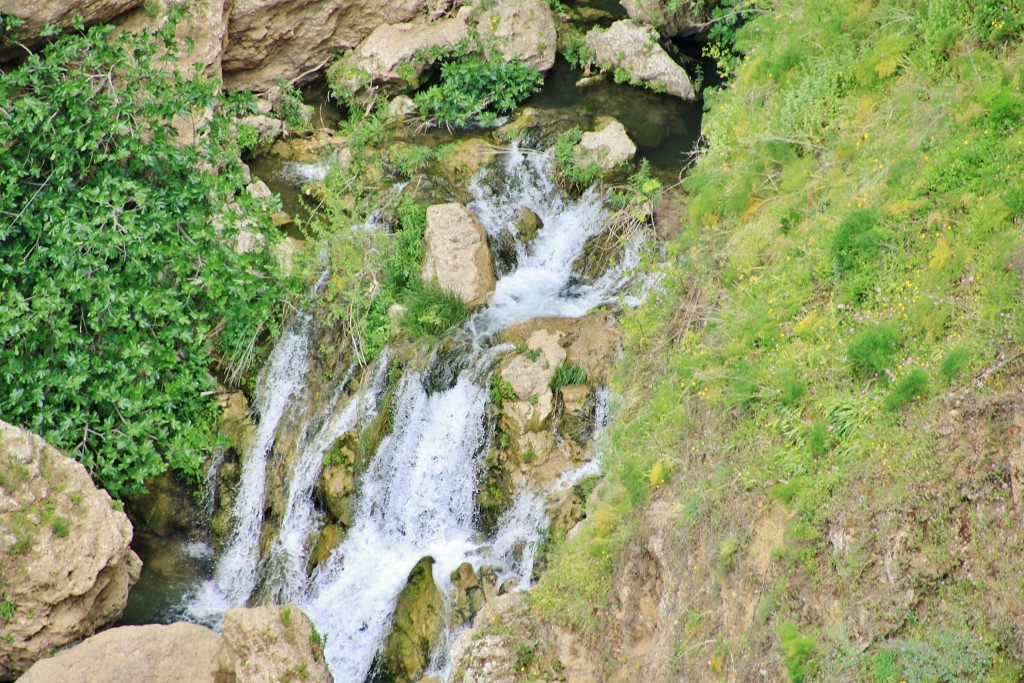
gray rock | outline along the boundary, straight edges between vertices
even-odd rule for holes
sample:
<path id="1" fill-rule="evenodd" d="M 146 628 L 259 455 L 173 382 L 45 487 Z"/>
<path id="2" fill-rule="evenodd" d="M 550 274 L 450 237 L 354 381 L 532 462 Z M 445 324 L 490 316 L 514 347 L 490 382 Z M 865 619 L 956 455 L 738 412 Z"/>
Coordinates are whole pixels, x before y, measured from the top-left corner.
<path id="1" fill-rule="evenodd" d="M 657 33 L 650 27 L 640 26 L 629 20 L 620 20 L 605 30 L 596 28 L 587 33 L 585 44 L 596 53 L 596 62 L 603 68 L 620 69 L 626 72 L 630 78 L 655 90 L 660 90 L 693 102 L 697 97 L 691 82 L 685 71 L 659 46 Z"/>
<path id="2" fill-rule="evenodd" d="M 623 125 L 617 120 L 605 117 L 600 121 L 598 130 L 583 134 L 574 152 L 574 162 L 581 166 L 586 166 L 595 162 L 601 170 L 606 172 L 614 170 L 621 164 L 632 159 L 636 152 L 636 146 L 629 137 Z"/>
<path id="3" fill-rule="evenodd" d="M 477 30 L 481 36 L 493 36 L 496 49 L 509 61 L 517 58 L 526 64 L 543 72 L 548 71 L 554 65 L 557 42 L 557 38 L 554 18 L 549 4 L 543 0 L 500 0 L 494 6 L 481 14 L 477 21 Z"/>
<path id="4" fill-rule="evenodd" d="M 662 35 L 669 37 L 682 37 L 694 35 L 705 31 L 709 17 L 706 10 L 699 9 L 692 0 L 685 0 L 681 3 L 677 0 L 621 0 L 620 4 L 625 8 L 630 18 L 637 23 L 653 26 Z"/>

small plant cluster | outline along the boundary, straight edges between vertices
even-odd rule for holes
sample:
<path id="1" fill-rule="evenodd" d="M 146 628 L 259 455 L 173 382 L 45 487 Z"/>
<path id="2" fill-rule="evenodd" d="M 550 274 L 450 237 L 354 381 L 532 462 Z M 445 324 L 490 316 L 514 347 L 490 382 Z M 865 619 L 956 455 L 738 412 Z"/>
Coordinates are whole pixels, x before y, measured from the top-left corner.
<path id="1" fill-rule="evenodd" d="M 549 384 L 553 392 L 557 392 L 566 386 L 581 385 L 587 384 L 588 378 L 586 371 L 580 366 L 576 364 L 562 363 L 556 369 Z"/>
<path id="2" fill-rule="evenodd" d="M 268 204 L 242 193 L 243 179 L 231 133 L 229 104 L 217 97 L 215 83 L 182 77 L 164 65 L 178 58 L 173 25 L 182 12 L 174 9 L 167 24 L 155 31 L 113 33 L 110 26 L 78 27 L 54 40 L 14 68 L 0 73 L 0 194 L 0 396 L 0 416 L 37 433 L 84 464 L 96 481 L 116 497 L 139 490 L 145 482 L 170 467 L 193 477 L 214 445 L 213 427 L 217 414 L 214 377 L 235 378 L 254 360 L 260 340 L 275 329 L 277 305 L 288 290 L 269 251 L 275 237 Z M 173 122 L 207 106 L 215 113 L 194 146 L 180 146 Z M 231 247 L 243 224 L 246 230 L 264 233 L 262 248 L 242 255 Z M 66 526 L 55 523 L 54 533 L 65 533 Z"/>
<path id="3" fill-rule="evenodd" d="M 461 127 L 474 123 L 485 126 L 495 125 L 499 115 L 509 113 L 521 102 L 540 89 L 544 77 L 539 71 L 516 58 L 508 62 L 499 51 L 485 49 L 480 39 L 462 42 L 454 49 L 430 55 L 435 60 L 441 62 L 439 82 L 416 94 L 414 98 L 424 119 L 442 125 Z"/>
<path id="4" fill-rule="evenodd" d="M 600 167 L 595 161 L 582 165 L 577 162 L 575 156 L 575 150 L 583 135 L 583 131 L 578 127 L 574 127 L 557 135 L 554 150 L 556 171 L 565 184 L 578 190 L 590 185 L 600 176 Z"/>

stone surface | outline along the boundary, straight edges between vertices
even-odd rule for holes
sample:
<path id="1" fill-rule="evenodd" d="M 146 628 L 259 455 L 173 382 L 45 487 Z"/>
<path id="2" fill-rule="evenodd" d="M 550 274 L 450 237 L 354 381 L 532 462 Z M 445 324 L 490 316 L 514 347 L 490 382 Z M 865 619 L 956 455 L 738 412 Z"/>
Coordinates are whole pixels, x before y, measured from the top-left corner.
<path id="1" fill-rule="evenodd" d="M 404 118 L 418 114 L 419 108 L 410 97 L 404 95 L 400 95 L 395 97 L 389 102 L 388 109 L 389 116 L 393 118 Z"/>
<path id="2" fill-rule="evenodd" d="M 119 617 L 125 607 L 128 591 L 138 578 L 142 563 L 129 546 L 133 533 L 126 514 L 113 508 L 109 494 L 96 488 L 84 467 L 35 435 L 0 421 L 0 589 L 4 600 L 12 602 L 14 614 L 2 624 L 4 637 L 0 639 L 0 680 L 22 672 L 52 649 L 89 635 Z"/>
<path id="3" fill-rule="evenodd" d="M 567 363 L 581 365 L 593 385 L 607 384 L 610 380 L 618 354 L 619 337 L 613 316 L 606 312 L 595 312 L 579 318 L 542 317 L 533 319 L 508 327 L 501 335 L 503 340 L 519 346 L 524 344 L 536 330 L 543 330 L 555 334 L 562 333 L 560 342 L 565 350 Z"/>
<path id="4" fill-rule="evenodd" d="M 176 27 L 175 32 L 179 58 L 171 66 L 184 76 L 193 76 L 197 63 L 204 75 L 217 80 L 221 80 L 221 59 L 227 40 L 232 0 L 190 0 L 183 2 L 172 0 L 149 0 L 139 9 L 117 19 L 119 29 L 135 32 L 148 28 L 156 29 L 165 19 L 168 8 L 174 4 L 184 4 L 185 14 Z"/>
<path id="5" fill-rule="evenodd" d="M 263 114 L 256 114 L 236 119 L 237 128 L 250 127 L 256 131 L 256 141 L 252 149 L 253 157 L 271 147 L 285 132 L 285 125 L 282 120 Z"/>
<path id="6" fill-rule="evenodd" d="M 594 51 L 597 63 L 604 69 L 622 69 L 634 80 L 657 91 L 663 91 L 689 101 L 695 101 L 697 96 L 690 80 L 683 68 L 673 60 L 658 43 L 658 36 L 652 27 L 638 25 L 630 20 L 620 20 L 611 25 L 607 30 L 596 28 L 587 33 L 585 41 L 587 46 Z"/>
<path id="7" fill-rule="evenodd" d="M 95 683 L 113 683 L 130 681 L 134 683 L 218 683 L 235 679 L 230 654 L 223 649 L 221 636 L 209 629 L 194 624 L 176 623 L 167 625 L 126 626 L 108 630 L 89 638 L 77 646 L 60 652 L 51 658 L 40 660 L 19 680 L 26 683 L 86 682 Z"/>
<path id="8" fill-rule="evenodd" d="M 0 9 L 0 13 L 13 16 L 26 21 L 17 31 L 19 42 L 30 48 L 34 48 L 43 43 L 40 33 L 48 23 L 64 27 L 70 26 L 74 16 L 80 15 L 86 26 L 109 21 L 142 5 L 144 0 L 4 0 Z M 19 46 L 0 48 L 0 61 L 22 57 L 26 54 Z"/>
<path id="9" fill-rule="evenodd" d="M 430 662 L 430 654 L 441 636 L 444 626 L 445 605 L 443 596 L 435 583 L 432 572 L 433 558 L 424 556 L 410 572 L 407 584 L 398 597 L 395 609 L 393 625 L 382 650 L 378 655 L 369 680 L 375 683 L 410 683 L 417 679 Z"/>
<path id="10" fill-rule="evenodd" d="M 486 303 L 488 295 L 495 290 L 496 280 L 487 241 L 487 236 L 477 217 L 462 204 L 450 203 L 430 206 L 426 211 L 425 254 L 422 269 L 422 279 L 428 282 L 436 279 L 441 288 L 454 294 L 470 305 L 477 306 Z"/>
<path id="11" fill-rule="evenodd" d="M 502 380 L 509 383 L 516 394 L 517 398 L 502 403 L 502 413 L 514 427 L 512 433 L 514 439 L 516 435 L 542 430 L 548 426 L 554 410 L 554 398 L 550 387 L 550 383 L 558 366 L 566 360 L 566 352 L 560 343 L 564 333 L 559 331 L 551 332 L 538 328 L 530 334 L 525 341 L 526 352 L 513 356 L 501 367 L 500 374 Z"/>
<path id="12" fill-rule="evenodd" d="M 423 0 L 394 0 L 390 2 L 366 0 L 236 0 L 231 16 L 228 44 L 223 57 L 223 69 L 226 88 L 231 91 L 252 90 L 264 91 L 273 85 L 278 76 L 290 81 L 317 70 L 336 54 L 356 46 L 378 26 L 405 22 L 422 13 L 429 4 Z"/>
<path id="13" fill-rule="evenodd" d="M 692 0 L 685 0 L 681 3 L 677 0 L 620 0 L 620 4 L 625 8 L 630 18 L 638 23 L 652 26 L 662 35 L 668 37 L 682 37 L 694 35 L 704 31 L 709 17 L 706 12 L 697 8 Z"/>
<path id="14" fill-rule="evenodd" d="M 351 52 L 330 68 L 329 78 L 333 87 L 342 87 L 354 93 L 369 88 L 394 92 L 419 87 L 420 78 L 433 62 L 428 59 L 414 59 L 433 48 L 453 48 L 461 41 L 469 38 L 469 28 L 461 16 L 428 24 L 418 23 L 385 24 L 378 27 Z"/>
<path id="15" fill-rule="evenodd" d="M 333 680 L 324 660 L 322 640 L 314 635 L 315 629 L 308 617 L 294 604 L 281 606 L 271 605 L 253 608 L 237 608 L 228 610 L 224 616 L 222 635 L 226 647 L 234 657 L 237 681 L 303 681 L 309 683 L 328 683 Z"/>
<path id="16" fill-rule="evenodd" d="M 598 126 L 596 131 L 584 133 L 573 153 L 575 164 L 585 166 L 595 162 L 601 170 L 606 172 L 616 169 L 619 165 L 632 159 L 636 152 L 636 146 L 629 137 L 622 123 L 612 118 L 602 117 L 598 122 Z"/>
<path id="17" fill-rule="evenodd" d="M 550 6 L 545 0 L 499 0 L 494 6 L 483 12 L 477 20 L 477 30 L 481 36 L 495 38 L 494 46 L 509 62 L 517 58 L 526 64 L 543 72 L 548 71 L 554 65 L 557 42 L 555 23 Z"/>
<path id="18" fill-rule="evenodd" d="M 453 587 L 454 599 L 453 609 L 455 614 L 462 623 L 466 624 L 471 623 L 486 601 L 483 584 L 473 569 L 472 565 L 467 562 L 461 565 L 451 574 L 450 579 Z"/>

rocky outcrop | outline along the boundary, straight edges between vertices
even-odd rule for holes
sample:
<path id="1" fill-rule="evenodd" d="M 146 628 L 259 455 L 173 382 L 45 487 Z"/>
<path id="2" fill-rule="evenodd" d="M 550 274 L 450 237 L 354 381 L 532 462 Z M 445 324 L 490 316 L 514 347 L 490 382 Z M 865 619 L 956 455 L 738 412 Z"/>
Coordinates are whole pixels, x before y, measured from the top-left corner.
<path id="1" fill-rule="evenodd" d="M 231 0 L 190 0 L 186 3 L 179 0 L 147 0 L 142 8 L 117 19 L 118 29 L 136 32 L 149 28 L 155 29 L 160 26 L 166 18 L 167 10 L 174 4 L 181 4 L 186 12 L 174 30 L 179 52 L 178 60 L 170 65 L 185 78 L 194 74 L 196 64 L 200 65 L 205 76 L 219 80 L 221 76 L 221 60 L 228 38 L 228 26 L 232 4 Z"/>
<path id="2" fill-rule="evenodd" d="M 129 587 L 137 581 L 142 563 L 131 549 L 132 527 L 126 515 L 118 509 L 105 491 L 97 489 L 83 466 L 46 443 L 42 438 L 0 421 L 0 602 L 4 607 L 0 643 L 0 680 L 19 674 L 52 649 L 92 634 L 96 629 L 118 618 L 126 605 Z"/>
<path id="3" fill-rule="evenodd" d="M 56 681 L 132 681 L 136 683 L 222 683 L 268 681 L 330 683 L 332 679 L 325 662 L 322 641 L 309 619 L 294 605 L 231 609 L 225 614 L 222 634 L 194 624 L 178 623 L 167 625 L 128 626 L 111 629 L 88 639 L 76 646 L 37 663 L 19 680 L 31 683 L 52 683 Z"/>
<path id="4" fill-rule="evenodd" d="M 378 2 L 374 0 L 308 0 L 301 2 L 286 0 L 237 0 L 231 15 L 228 44 L 223 56 L 224 85 L 230 91 L 265 90 L 273 85 L 277 76 L 289 81 L 320 68 L 334 55 L 354 47 L 380 25 L 406 22 L 425 11 L 428 4 L 425 0 L 395 0 L 391 2 Z"/>
<path id="5" fill-rule="evenodd" d="M 224 646 L 233 657 L 235 677 L 239 681 L 304 681 L 310 683 L 329 683 L 332 679 L 325 662 L 322 639 L 309 619 L 297 606 L 290 604 L 283 606 L 268 605 L 254 608 L 239 608 L 228 610 L 225 614 L 222 629 Z"/>
<path id="6" fill-rule="evenodd" d="M 475 306 L 486 303 L 488 295 L 495 290 L 496 280 L 485 231 L 476 216 L 462 204 L 451 203 L 430 206 L 426 213 L 426 229 L 424 239 L 425 253 L 422 269 L 422 279 L 428 282 L 436 279 L 441 288 L 458 296 L 468 304 Z"/>
<path id="7" fill-rule="evenodd" d="M 429 50 L 437 48 L 452 48 L 469 37 L 469 29 L 462 15 L 458 16 L 429 24 L 419 23 L 404 23 L 379 26 L 351 52 L 330 68 L 328 75 L 332 88 L 336 91 L 340 89 L 355 93 L 368 88 L 393 92 L 417 88 L 425 70 L 434 63 L 427 54 Z"/>
<path id="8" fill-rule="evenodd" d="M 477 20 L 477 31 L 483 37 L 493 37 L 493 47 L 501 53 L 507 61 L 518 60 L 545 73 L 554 65 L 557 42 L 555 21 L 549 4 L 543 0 L 500 0 L 489 9 L 481 13 Z"/>
<path id="9" fill-rule="evenodd" d="M 41 34 L 44 27 L 51 24 L 62 27 L 69 27 L 76 16 L 80 16 L 86 26 L 110 21 L 119 16 L 142 5 L 144 0 L 48 0 L 44 3 L 37 0 L 5 0 L 2 7 L 2 14 L 13 16 L 26 22 L 16 30 L 19 42 L 32 50 L 45 41 Z M 24 51 L 18 46 L 0 48 L 0 61 L 24 57 Z"/>
<path id="10" fill-rule="evenodd" d="M 169 625 L 126 626 L 108 630 L 87 639 L 79 645 L 37 662 L 19 681 L 26 683 L 52 683 L 58 681 L 133 681 L 137 683 L 176 683 L 183 680 L 192 683 L 217 683 L 234 680 L 233 663 L 224 649 L 221 636 L 209 629 L 195 624 L 177 623 Z"/>
<path id="11" fill-rule="evenodd" d="M 445 604 L 444 599 L 434 580 L 432 572 L 433 558 L 425 557 L 418 562 L 409 575 L 407 584 L 398 597 L 392 629 L 375 661 L 369 680 L 375 683 L 410 683 L 418 678 L 429 663 L 431 652 L 440 639 L 444 625 Z"/>
<path id="12" fill-rule="evenodd" d="M 656 91 L 662 91 L 688 101 L 695 101 L 697 96 L 690 80 L 683 68 L 672 59 L 658 43 L 658 36 L 653 28 L 638 25 L 629 20 L 619 20 L 606 29 L 595 28 L 586 35 L 585 44 L 596 54 L 596 63 L 606 70 L 621 70 L 628 75 L 631 83 L 648 87 Z"/>
<path id="13" fill-rule="evenodd" d="M 710 18 L 705 8 L 698 8 L 695 3 L 687 0 L 680 2 L 676 0 L 621 0 L 620 4 L 625 8 L 630 18 L 637 23 L 652 26 L 664 37 L 685 37 L 701 33 L 707 29 L 707 22 Z"/>
<path id="14" fill-rule="evenodd" d="M 601 117 L 597 123 L 597 130 L 583 134 L 573 154 L 574 162 L 581 167 L 585 167 L 591 164 L 597 164 L 602 171 L 607 172 L 617 169 L 620 165 L 632 159 L 636 152 L 636 146 L 629 137 L 622 123 L 610 117 Z"/>

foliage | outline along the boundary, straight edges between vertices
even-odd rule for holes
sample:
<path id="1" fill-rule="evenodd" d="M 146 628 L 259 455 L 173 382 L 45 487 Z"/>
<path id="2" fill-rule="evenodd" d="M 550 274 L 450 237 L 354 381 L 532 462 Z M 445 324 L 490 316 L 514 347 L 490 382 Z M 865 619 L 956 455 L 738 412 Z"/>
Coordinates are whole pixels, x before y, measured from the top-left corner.
<path id="1" fill-rule="evenodd" d="M 400 327 L 410 339 L 420 342 L 427 342 L 436 340 L 468 319 L 471 309 L 458 295 L 445 291 L 435 283 L 417 283 L 404 291 L 402 301 L 407 310 L 401 318 Z"/>
<path id="2" fill-rule="evenodd" d="M 507 62 L 498 50 L 485 50 L 477 43 L 466 42 L 446 54 L 436 55 L 442 60 L 440 82 L 416 94 L 415 99 L 423 118 L 443 125 L 463 127 L 475 122 L 485 126 L 493 125 L 500 114 L 509 113 L 522 101 L 539 89 L 544 79 L 540 72 L 516 58 Z"/>
<path id="3" fill-rule="evenodd" d="M 783 653 L 783 660 L 792 683 L 803 683 L 809 676 L 813 676 L 815 670 L 812 659 L 816 644 L 815 639 L 809 636 L 801 636 L 796 625 L 791 622 L 785 622 L 779 628 L 779 638 Z"/>
<path id="4" fill-rule="evenodd" d="M 499 406 L 506 400 L 516 400 L 518 397 L 511 383 L 501 378 L 500 374 L 495 374 L 491 377 L 489 398 L 492 405 Z"/>
<path id="5" fill-rule="evenodd" d="M 897 327 L 892 324 L 883 324 L 865 329 L 858 333 L 850 340 L 847 350 L 847 358 L 854 373 L 863 377 L 876 377 L 883 382 L 887 382 L 893 368 L 893 356 L 901 339 L 901 334 Z"/>
<path id="6" fill-rule="evenodd" d="M 887 410 L 897 411 L 912 400 L 926 395 L 929 389 L 928 375 L 920 368 L 915 368 L 896 382 L 885 397 L 883 404 Z"/>
<path id="7" fill-rule="evenodd" d="M 578 127 L 574 127 L 557 135 L 554 151 L 556 172 L 563 181 L 573 188 L 580 189 L 587 187 L 595 181 L 600 173 L 600 166 L 595 162 L 591 162 L 585 165 L 578 164 L 575 158 L 575 149 L 582 137 L 583 131 Z"/>
<path id="8" fill-rule="evenodd" d="M 302 95 L 300 90 L 286 81 L 279 75 L 275 81 L 278 92 L 277 110 L 279 110 L 281 118 L 294 130 L 304 130 L 310 127 L 306 114 Z"/>
<path id="9" fill-rule="evenodd" d="M 135 491 L 169 466 L 193 477 L 213 445 L 212 426 L 217 414 L 212 371 L 235 379 L 253 359 L 258 340 L 275 326 L 275 304 L 284 294 L 269 250 L 274 238 L 267 205 L 242 193 L 242 167 L 233 159 L 226 105 L 215 97 L 216 85 L 198 78 L 185 78 L 165 66 L 178 58 L 171 21 L 155 32 L 113 34 L 108 26 L 63 35 L 0 78 L 0 262 L 0 415 L 39 434 L 80 461 L 115 496 Z M 214 111 L 195 146 L 181 146 L 173 124 L 177 117 L 198 117 L 206 108 Z M 243 225 L 250 231 L 265 232 L 261 248 L 239 255 L 231 247 Z"/>
<path id="10" fill-rule="evenodd" d="M 559 392 L 563 387 L 573 385 L 585 385 L 588 381 L 587 373 L 582 367 L 576 364 L 571 364 L 562 362 L 556 369 L 549 384 L 553 392 Z"/>
<path id="11" fill-rule="evenodd" d="M 981 680 L 991 670 L 994 658 L 992 652 L 978 639 L 968 634 L 955 631 L 944 630 L 937 633 L 927 641 L 905 640 L 889 643 L 873 660 L 873 678 L 880 683 L 902 681 L 909 683 L 955 683 Z"/>
<path id="12" fill-rule="evenodd" d="M 949 384 L 966 368 L 970 361 L 970 353 L 964 348 L 960 347 L 952 350 L 944 357 L 939 368 L 942 376 L 946 383 Z"/>

